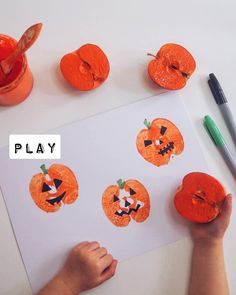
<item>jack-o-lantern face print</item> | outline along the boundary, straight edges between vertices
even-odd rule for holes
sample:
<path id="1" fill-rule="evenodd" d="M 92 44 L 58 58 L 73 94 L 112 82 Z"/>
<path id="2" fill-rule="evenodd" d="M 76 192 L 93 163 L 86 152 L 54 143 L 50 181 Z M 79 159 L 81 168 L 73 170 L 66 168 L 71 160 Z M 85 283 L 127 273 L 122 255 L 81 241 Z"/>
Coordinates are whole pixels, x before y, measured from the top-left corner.
<path id="1" fill-rule="evenodd" d="M 112 185 L 108 187 L 104 192 L 102 198 L 102 206 L 105 213 L 107 217 L 114 225 L 119 227 L 123 227 L 127 226 L 132 219 L 137 222 L 143 222 L 148 218 L 150 210 L 150 201 L 148 192 L 142 184 L 136 180 L 128 180 L 124 182 L 121 179 L 117 181 L 117 185 Z"/>
<path id="2" fill-rule="evenodd" d="M 33 176 L 30 183 L 29 188 L 32 198 L 38 207 L 43 210 L 47 212 L 54 212 L 60 209 L 62 204 L 71 204 L 77 199 L 78 195 L 78 184 L 75 176 L 71 170 L 67 166 L 60 164 L 53 164 L 47 169 L 44 164 L 40 167 L 43 172 Z"/>
<path id="3" fill-rule="evenodd" d="M 178 128 L 170 121 L 163 118 L 159 118 L 152 121 L 152 124 L 145 119 L 144 123 L 147 128 L 140 131 L 137 137 L 136 141 L 136 145 L 139 152 L 144 159 L 153 164 L 157 166 L 160 166 L 168 163 L 172 155 L 178 155 L 183 151 L 184 147 L 184 141 L 182 136 Z"/>

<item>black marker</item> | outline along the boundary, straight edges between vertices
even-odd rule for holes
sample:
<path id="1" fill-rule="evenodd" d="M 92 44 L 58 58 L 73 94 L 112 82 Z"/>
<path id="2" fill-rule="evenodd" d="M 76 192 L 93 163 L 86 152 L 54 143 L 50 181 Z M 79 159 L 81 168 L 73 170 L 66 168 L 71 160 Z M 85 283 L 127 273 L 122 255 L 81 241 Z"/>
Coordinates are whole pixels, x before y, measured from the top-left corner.
<path id="1" fill-rule="evenodd" d="M 228 103 L 224 93 L 217 79 L 213 73 L 210 73 L 208 83 L 215 100 L 219 107 L 222 115 L 228 128 L 233 140 L 236 146 L 236 126 L 233 117 L 232 113 L 228 105 Z"/>

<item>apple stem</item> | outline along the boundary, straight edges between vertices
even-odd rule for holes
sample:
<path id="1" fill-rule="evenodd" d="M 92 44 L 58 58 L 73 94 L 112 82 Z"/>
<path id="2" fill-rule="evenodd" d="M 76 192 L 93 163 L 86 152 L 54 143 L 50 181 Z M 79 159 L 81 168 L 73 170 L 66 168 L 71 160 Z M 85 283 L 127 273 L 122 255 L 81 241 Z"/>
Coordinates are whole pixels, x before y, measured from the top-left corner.
<path id="1" fill-rule="evenodd" d="M 120 189 L 124 189 L 125 183 L 126 182 L 121 180 L 123 179 L 119 179 L 117 182 L 118 185 Z"/>
<path id="2" fill-rule="evenodd" d="M 152 56 L 152 57 L 156 58 L 158 57 L 150 53 L 147 53 L 148 56 Z"/>

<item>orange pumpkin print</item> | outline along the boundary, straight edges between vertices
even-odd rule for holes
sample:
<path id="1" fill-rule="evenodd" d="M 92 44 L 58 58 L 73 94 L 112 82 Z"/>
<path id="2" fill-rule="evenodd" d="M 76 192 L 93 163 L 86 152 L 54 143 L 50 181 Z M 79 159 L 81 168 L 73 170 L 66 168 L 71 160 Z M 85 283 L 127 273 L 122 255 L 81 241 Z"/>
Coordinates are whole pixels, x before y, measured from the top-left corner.
<path id="1" fill-rule="evenodd" d="M 209 222 L 217 217 L 220 212 L 220 210 L 226 195 L 225 189 L 218 180 L 211 176 L 205 173 L 199 172 L 193 172 L 186 175 L 183 179 L 182 184 L 178 189 L 175 195 L 174 200 L 174 204 L 176 209 L 181 216 L 186 219 L 193 222 L 204 223 Z"/>
<path id="2" fill-rule="evenodd" d="M 148 122 L 145 118 L 144 124 L 147 128 L 140 131 L 138 135 L 136 140 L 136 144 L 138 151 L 143 158 L 149 162 L 157 166 L 160 166 L 168 163 L 172 155 L 177 155 L 181 154 L 184 148 L 184 141 L 182 136 L 178 128 L 170 121 L 163 118 L 159 118 L 152 121 L 152 123 Z"/>
<path id="3" fill-rule="evenodd" d="M 135 180 L 131 180 L 123 181 L 120 179 L 117 181 L 117 185 L 112 185 L 108 187 L 104 192 L 102 198 L 102 206 L 105 213 L 107 217 L 115 226 L 120 227 L 124 227 L 128 225 L 132 219 L 137 222 L 144 222 L 148 218 L 150 210 L 150 204 L 149 195 L 147 191 L 143 185 L 139 181 Z"/>
<path id="4" fill-rule="evenodd" d="M 62 204 L 72 204 L 77 199 L 78 195 L 78 184 L 76 178 L 71 169 L 64 165 L 60 164 L 52 164 L 48 170 L 44 164 L 40 167 L 43 173 L 39 173 L 33 176 L 30 183 L 29 188 L 31 196 L 35 203 L 38 207 L 46 212 L 55 212 L 59 210 Z"/>

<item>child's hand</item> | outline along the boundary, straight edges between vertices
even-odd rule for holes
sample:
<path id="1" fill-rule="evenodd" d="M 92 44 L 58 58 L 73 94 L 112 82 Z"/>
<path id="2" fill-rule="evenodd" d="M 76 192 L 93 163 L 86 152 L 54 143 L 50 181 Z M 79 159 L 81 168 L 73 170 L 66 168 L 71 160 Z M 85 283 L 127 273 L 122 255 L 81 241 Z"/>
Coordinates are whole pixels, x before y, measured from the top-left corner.
<path id="1" fill-rule="evenodd" d="M 114 260 L 111 254 L 108 254 L 106 249 L 100 246 L 98 242 L 82 242 L 73 248 L 68 257 L 66 262 L 64 266 L 58 275 L 58 279 L 62 280 L 71 292 L 71 294 L 76 295 L 82 291 L 90 289 L 99 285 L 113 276 L 115 272 L 117 264 L 117 260 Z"/>
<path id="2" fill-rule="evenodd" d="M 194 242 L 203 241 L 210 242 L 221 241 L 228 226 L 231 214 L 232 208 L 232 197 L 229 193 L 229 195 L 227 195 L 223 205 L 220 213 L 218 217 L 212 221 L 208 223 L 204 224 L 194 223 L 192 226 L 191 232 Z"/>

